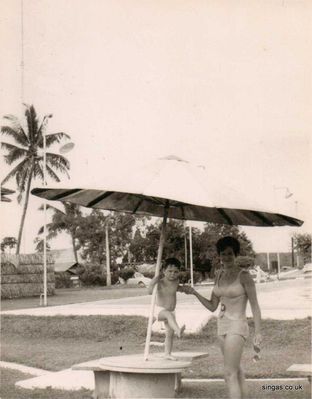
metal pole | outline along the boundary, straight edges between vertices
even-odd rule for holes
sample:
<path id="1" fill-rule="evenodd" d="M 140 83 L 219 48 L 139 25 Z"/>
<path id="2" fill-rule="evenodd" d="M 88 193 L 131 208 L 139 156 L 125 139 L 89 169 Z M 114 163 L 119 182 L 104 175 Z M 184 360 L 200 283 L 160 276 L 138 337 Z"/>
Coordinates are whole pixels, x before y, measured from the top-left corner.
<path id="1" fill-rule="evenodd" d="M 111 286 L 111 282 L 110 263 L 110 257 L 109 240 L 108 223 L 107 223 L 105 227 L 105 234 L 106 240 L 105 238 L 106 246 L 106 270 L 107 274 L 106 283 L 107 286 Z"/>
<path id="2" fill-rule="evenodd" d="M 280 255 L 281 254 L 277 253 L 277 257 L 278 269 L 278 279 L 280 279 Z"/>
<path id="3" fill-rule="evenodd" d="M 44 245 L 43 254 L 44 260 L 43 287 L 44 300 L 43 303 L 44 306 L 47 306 L 47 256 L 46 249 L 47 239 L 46 218 L 46 201 L 44 198 Z M 43 179 L 44 187 L 46 187 L 46 135 L 44 129 L 42 129 L 43 131 Z"/>
<path id="4" fill-rule="evenodd" d="M 185 267 L 186 271 L 188 267 L 188 258 L 187 241 L 187 235 L 186 224 L 184 224 L 184 238 L 185 254 Z"/>
<path id="5" fill-rule="evenodd" d="M 191 282 L 191 287 L 194 287 L 193 270 L 193 259 L 192 242 L 192 228 L 193 227 L 189 226 L 189 236 L 190 254 L 190 264 Z"/>
<path id="6" fill-rule="evenodd" d="M 296 259 L 297 266 L 298 270 L 300 267 L 300 261 L 299 252 L 297 248 Z"/>
<path id="7" fill-rule="evenodd" d="M 148 324 L 146 340 L 145 345 L 144 356 L 144 360 L 148 360 L 149 353 L 149 349 L 151 337 L 153 320 L 155 305 L 156 302 L 157 284 L 154 287 L 152 294 L 152 299 L 150 309 Z M 164 207 L 164 215 L 162 225 L 159 245 L 157 259 L 155 274 L 155 276 L 159 276 L 160 270 L 162 255 L 165 239 L 165 234 L 168 212 L 168 207 Z"/>
<path id="8" fill-rule="evenodd" d="M 270 271 L 270 255 L 268 251 L 267 256 L 267 263 L 268 271 Z"/>
<path id="9" fill-rule="evenodd" d="M 24 7 L 23 0 L 21 0 L 21 44 L 21 65 L 20 63 L 21 69 L 21 104 L 25 103 L 24 102 Z"/>

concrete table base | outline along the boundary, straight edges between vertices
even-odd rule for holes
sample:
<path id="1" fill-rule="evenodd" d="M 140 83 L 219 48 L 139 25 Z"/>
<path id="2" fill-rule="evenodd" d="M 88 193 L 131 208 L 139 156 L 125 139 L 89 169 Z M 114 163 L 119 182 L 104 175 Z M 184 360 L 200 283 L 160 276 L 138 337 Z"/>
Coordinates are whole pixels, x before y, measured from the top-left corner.
<path id="1" fill-rule="evenodd" d="M 110 372 L 108 371 L 103 370 L 99 371 L 94 370 L 95 385 L 94 396 L 93 394 L 94 399 L 104 399 L 109 398 L 110 377 Z"/>
<path id="2" fill-rule="evenodd" d="M 206 357 L 208 353 L 198 353 L 178 352 L 173 354 L 179 360 L 169 360 L 162 358 L 160 354 L 151 354 L 149 358 L 145 361 L 142 354 L 138 355 L 133 355 L 110 357 L 95 360 L 73 366 L 72 368 L 76 370 L 94 370 L 95 384 L 94 399 L 104 399 L 109 398 L 113 399 L 154 398 L 173 398 L 177 392 L 181 389 L 181 375 L 182 371 L 191 365 L 191 361 L 197 358 Z"/>
<path id="3" fill-rule="evenodd" d="M 175 374 L 143 374 L 135 373 L 111 372 L 110 386 L 109 391 L 109 398 L 127 399 L 130 398 L 174 398 L 175 394 Z"/>
<path id="4" fill-rule="evenodd" d="M 142 354 L 140 355 L 121 356 L 101 359 L 100 365 L 106 370 L 110 370 L 109 394 L 109 398 L 115 399 L 150 398 L 173 398 L 175 395 L 176 374 L 180 372 L 191 364 L 189 361 L 174 361 L 151 356 L 145 361 Z"/>

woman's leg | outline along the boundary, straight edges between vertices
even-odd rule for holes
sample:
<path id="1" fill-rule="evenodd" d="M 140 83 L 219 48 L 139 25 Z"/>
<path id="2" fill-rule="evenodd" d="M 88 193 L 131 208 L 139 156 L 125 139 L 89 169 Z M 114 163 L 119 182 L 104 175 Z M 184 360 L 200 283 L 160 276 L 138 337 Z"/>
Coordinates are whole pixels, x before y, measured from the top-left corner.
<path id="1" fill-rule="evenodd" d="M 224 339 L 224 343 L 223 348 L 224 357 L 225 379 L 228 387 L 230 399 L 243 399 L 244 377 L 240 368 L 240 363 L 243 349 L 245 341 L 241 335 L 226 335 Z"/>
<path id="2" fill-rule="evenodd" d="M 247 391 L 246 386 L 244 373 L 241 367 L 240 366 L 238 373 L 238 377 L 240 388 L 241 388 L 242 396 L 243 399 L 247 397 Z M 219 345 L 221 349 L 221 351 L 224 357 L 224 344 L 225 336 L 218 336 L 219 341 Z"/>
<path id="3" fill-rule="evenodd" d="M 242 368 L 240 366 L 238 373 L 238 377 L 243 399 L 247 398 L 247 390 L 246 385 L 244 372 Z"/>

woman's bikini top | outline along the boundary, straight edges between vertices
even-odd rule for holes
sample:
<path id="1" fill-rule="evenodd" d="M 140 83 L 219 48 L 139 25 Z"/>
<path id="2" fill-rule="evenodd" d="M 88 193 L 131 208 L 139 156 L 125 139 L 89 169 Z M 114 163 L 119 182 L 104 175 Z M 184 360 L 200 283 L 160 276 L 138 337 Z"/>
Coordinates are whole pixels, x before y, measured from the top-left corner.
<path id="1" fill-rule="evenodd" d="M 217 277 L 216 283 L 213 290 L 213 293 L 220 298 L 221 308 L 219 317 L 227 316 L 226 317 L 233 320 L 242 319 L 246 319 L 246 307 L 248 298 L 245 290 L 243 286 L 240 281 L 240 276 L 242 272 L 247 272 L 244 270 L 240 270 L 235 280 L 231 283 L 224 286 L 219 286 L 219 281 L 224 270 L 222 270 Z"/>

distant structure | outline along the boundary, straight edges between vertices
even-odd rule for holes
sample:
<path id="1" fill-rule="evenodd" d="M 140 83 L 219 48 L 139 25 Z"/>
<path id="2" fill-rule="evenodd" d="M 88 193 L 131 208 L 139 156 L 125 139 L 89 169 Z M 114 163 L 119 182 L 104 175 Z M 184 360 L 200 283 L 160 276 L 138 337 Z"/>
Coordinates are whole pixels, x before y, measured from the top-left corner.
<path id="1" fill-rule="evenodd" d="M 261 266 L 262 270 L 273 272 L 277 272 L 278 266 L 278 252 L 263 253 L 256 253 L 255 264 Z M 293 259 L 292 252 L 279 252 L 280 264 L 281 268 L 286 266 L 287 267 L 292 267 L 294 264 L 294 267 L 303 267 L 304 261 L 303 256 L 295 254 Z M 269 260 L 269 268 L 268 265 L 268 258 Z"/>
<path id="2" fill-rule="evenodd" d="M 53 250 L 49 251 L 49 254 L 53 257 L 54 261 L 54 269 L 55 273 L 60 273 L 67 272 L 72 275 L 77 275 L 77 270 L 80 263 L 81 262 L 76 262 L 73 250 L 72 248 L 65 248 L 67 249 L 63 249 Z"/>

